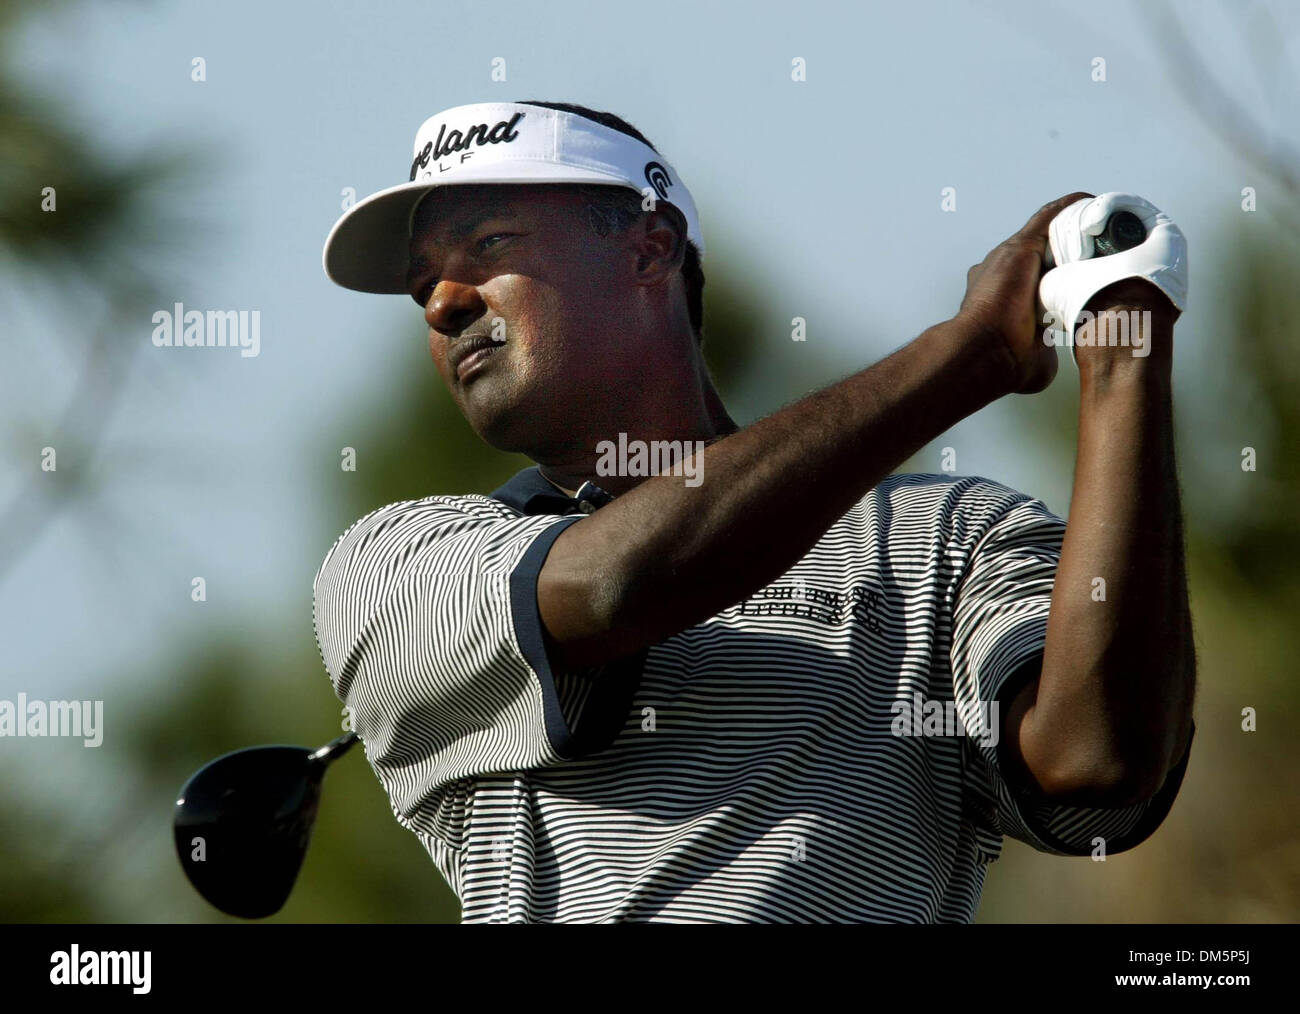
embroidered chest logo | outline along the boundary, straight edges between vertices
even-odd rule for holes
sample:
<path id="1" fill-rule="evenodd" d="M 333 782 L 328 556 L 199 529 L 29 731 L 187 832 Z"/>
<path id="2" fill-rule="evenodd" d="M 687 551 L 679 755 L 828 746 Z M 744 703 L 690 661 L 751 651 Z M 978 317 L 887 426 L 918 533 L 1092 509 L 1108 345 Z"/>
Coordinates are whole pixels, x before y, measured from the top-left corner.
<path id="1" fill-rule="evenodd" d="M 808 586 L 804 579 L 798 578 L 791 583 L 766 587 L 739 605 L 740 615 L 754 616 L 796 617 L 814 620 L 830 626 L 851 622 L 861 624 L 874 633 L 882 633 L 880 614 L 885 605 L 883 593 L 875 587 L 863 584 L 851 587 L 847 594 Z"/>

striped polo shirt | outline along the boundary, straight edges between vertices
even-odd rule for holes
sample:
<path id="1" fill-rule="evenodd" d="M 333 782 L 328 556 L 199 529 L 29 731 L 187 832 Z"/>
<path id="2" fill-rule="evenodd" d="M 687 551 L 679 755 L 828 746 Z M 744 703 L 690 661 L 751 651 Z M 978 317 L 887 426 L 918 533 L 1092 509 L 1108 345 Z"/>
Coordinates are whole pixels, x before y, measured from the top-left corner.
<path id="1" fill-rule="evenodd" d="M 893 474 L 860 499 L 784 576 L 707 620 L 613 664 L 561 672 L 548 660 L 536 598 L 536 580 L 553 540 L 610 499 L 559 493 L 534 466 L 489 495 L 435 496 L 385 506 L 356 522 L 330 549 L 315 580 L 315 629 L 324 664 L 400 824 L 415 833 L 460 901 L 464 923 L 612 922 L 739 923 L 971 922 L 988 868 L 1008 834 L 1042 851 L 1065 855 L 1112 855 L 1138 845 L 1160 825 L 1178 791 L 1188 762 L 1185 756 L 1152 801 L 1121 810 L 1057 805 L 1004 778 L 997 718 L 1041 663 L 1051 593 L 1066 524 L 1040 501 L 984 478 L 926 474 Z"/>

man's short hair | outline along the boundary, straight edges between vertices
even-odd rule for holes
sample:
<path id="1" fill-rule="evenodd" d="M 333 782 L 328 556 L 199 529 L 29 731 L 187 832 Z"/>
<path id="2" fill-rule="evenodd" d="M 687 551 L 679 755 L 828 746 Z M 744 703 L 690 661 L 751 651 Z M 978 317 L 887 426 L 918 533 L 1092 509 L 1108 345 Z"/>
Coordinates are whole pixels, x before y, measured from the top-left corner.
<path id="1" fill-rule="evenodd" d="M 574 189 L 588 201 L 583 215 L 589 224 L 600 236 L 622 231 L 638 221 L 644 213 L 641 207 L 641 194 L 626 187 L 597 184 L 573 184 Z M 698 343 L 703 341 L 703 296 L 704 278 L 699 251 L 694 242 L 687 238 L 682 270 L 690 322 Z M 593 110 L 578 104 L 525 100 L 520 103 L 576 114 L 632 137 L 651 148 L 658 150 L 639 130 L 615 114 Z"/>

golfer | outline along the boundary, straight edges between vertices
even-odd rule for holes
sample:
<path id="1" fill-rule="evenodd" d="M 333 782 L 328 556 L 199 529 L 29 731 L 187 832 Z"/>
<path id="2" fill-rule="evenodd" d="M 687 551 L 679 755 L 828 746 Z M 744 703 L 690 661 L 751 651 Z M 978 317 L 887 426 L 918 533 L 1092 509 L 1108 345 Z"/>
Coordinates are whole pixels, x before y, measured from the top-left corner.
<path id="1" fill-rule="evenodd" d="M 464 923 L 602 922 L 743 923 L 970 922 L 1005 835 L 1058 855 L 1110 857 L 1147 839 L 1167 814 L 1189 762 L 1195 672 L 1171 421 L 1173 326 L 1185 296 L 1186 259 L 1178 229 L 1156 211 L 1141 247 L 1088 261 L 1101 204 L 1080 192 L 1048 203 L 969 272 L 961 308 L 879 362 L 743 428 L 730 418 L 702 358 L 703 241 L 696 207 L 678 169 L 623 119 L 570 104 L 525 102 L 466 105 L 435 115 L 418 129 L 408 180 L 348 208 L 326 241 L 324 267 L 332 281 L 357 291 L 408 295 L 423 311 L 434 366 L 469 423 L 486 444 L 536 461 L 491 495 L 434 496 L 388 505 L 357 521 L 328 552 L 315 581 L 315 629 L 325 665 L 399 822 L 416 835 L 461 901 Z M 1039 323 L 1040 278 L 1051 302 L 1087 310 L 1073 340 L 1082 386 L 1074 488 L 1067 525 L 1039 500 L 986 478 L 892 471 L 957 422 L 1007 394 L 1040 392 L 1054 379 L 1058 353 Z M 1106 311 L 1135 311 L 1136 331 L 1115 345 Z M 1056 267 L 1043 275 L 1051 224 Z"/>

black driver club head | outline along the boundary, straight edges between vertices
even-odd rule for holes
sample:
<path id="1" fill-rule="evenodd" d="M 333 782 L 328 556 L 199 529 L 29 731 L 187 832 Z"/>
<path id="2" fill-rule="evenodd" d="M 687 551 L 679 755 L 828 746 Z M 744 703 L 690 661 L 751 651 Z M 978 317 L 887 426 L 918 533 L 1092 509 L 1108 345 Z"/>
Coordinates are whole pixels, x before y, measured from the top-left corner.
<path id="1" fill-rule="evenodd" d="M 327 765 L 357 742 L 356 734 L 349 733 L 316 750 L 291 746 L 262 746 L 235 751 L 209 762 L 188 780 L 177 798 L 173 827 L 179 860 L 190 882 L 207 901 L 227 914 L 249 919 L 264 918 L 280 910 L 291 892 L 308 848 L 319 803 L 321 782 Z"/>

